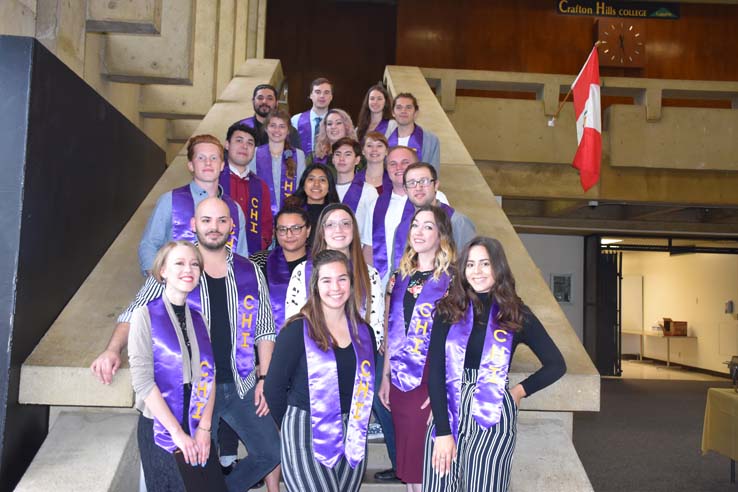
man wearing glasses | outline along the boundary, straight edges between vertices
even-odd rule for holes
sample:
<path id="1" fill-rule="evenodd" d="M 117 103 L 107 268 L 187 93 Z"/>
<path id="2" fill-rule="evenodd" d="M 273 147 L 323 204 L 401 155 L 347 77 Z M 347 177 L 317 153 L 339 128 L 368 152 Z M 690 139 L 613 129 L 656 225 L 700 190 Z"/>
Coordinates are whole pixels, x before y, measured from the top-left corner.
<path id="1" fill-rule="evenodd" d="M 416 209 L 424 206 L 431 205 L 440 207 L 447 213 L 451 222 L 453 236 L 458 252 L 477 234 L 474 223 L 465 215 L 446 204 L 439 201 L 437 197 L 439 182 L 435 168 L 429 164 L 422 161 L 408 166 L 404 173 L 404 186 L 409 200 Z"/>

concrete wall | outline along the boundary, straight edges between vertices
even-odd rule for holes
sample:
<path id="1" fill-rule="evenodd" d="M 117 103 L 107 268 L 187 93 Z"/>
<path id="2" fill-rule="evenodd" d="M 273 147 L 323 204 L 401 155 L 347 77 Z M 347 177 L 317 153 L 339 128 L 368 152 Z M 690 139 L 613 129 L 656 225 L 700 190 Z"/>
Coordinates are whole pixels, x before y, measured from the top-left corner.
<path id="1" fill-rule="evenodd" d="M 583 255 L 584 242 L 582 236 L 570 236 L 527 234 L 519 234 L 520 238 L 544 279 L 551 286 L 551 274 L 572 274 L 572 303 L 559 303 L 559 304 L 580 341 L 583 335 L 583 268 L 584 262 Z"/>
<path id="2" fill-rule="evenodd" d="M 644 330 L 649 331 L 651 327 L 665 317 L 688 322 L 688 334 L 696 336 L 697 340 L 672 340 L 671 361 L 727 374 L 727 367 L 722 363 L 734 355 L 738 355 L 738 321 L 734 315 L 724 314 L 724 304 L 729 300 L 738 301 L 738 255 L 692 254 L 671 256 L 667 253 L 645 252 L 625 252 L 623 256 L 623 275 L 643 275 L 643 302 Z M 655 337 L 645 337 L 644 356 L 666 361 L 666 341 Z"/>

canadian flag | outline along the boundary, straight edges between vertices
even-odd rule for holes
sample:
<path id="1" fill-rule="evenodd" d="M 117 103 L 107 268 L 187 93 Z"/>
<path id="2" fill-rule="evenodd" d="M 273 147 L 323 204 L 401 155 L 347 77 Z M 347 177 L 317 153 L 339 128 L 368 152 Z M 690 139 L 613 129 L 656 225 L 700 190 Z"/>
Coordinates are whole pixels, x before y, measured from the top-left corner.
<path id="1" fill-rule="evenodd" d="M 576 120 L 578 147 L 572 166 L 579 170 L 581 184 L 585 192 L 599 181 L 602 150 L 601 135 L 601 117 L 599 63 L 596 45 L 592 50 L 585 64 L 572 85 L 573 98 Z"/>

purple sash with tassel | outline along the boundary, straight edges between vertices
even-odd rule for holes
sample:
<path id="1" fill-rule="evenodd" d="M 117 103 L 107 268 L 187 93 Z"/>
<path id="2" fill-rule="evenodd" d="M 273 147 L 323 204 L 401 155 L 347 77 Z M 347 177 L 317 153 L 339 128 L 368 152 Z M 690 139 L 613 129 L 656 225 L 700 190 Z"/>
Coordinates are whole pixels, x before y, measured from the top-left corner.
<path id="1" fill-rule="evenodd" d="M 374 129 L 373 131 L 380 133 L 384 135 L 386 132 L 388 127 L 389 121 L 389 119 L 382 119 L 377 125 Z"/>
<path id="2" fill-rule="evenodd" d="M 407 146 L 415 150 L 417 154 L 419 161 L 422 162 L 423 131 L 421 127 L 416 124 L 413 131 L 408 140 Z M 388 138 L 389 149 L 390 148 L 397 146 L 399 138 L 397 129 L 396 128 Z"/>
<path id="3" fill-rule="evenodd" d="M 259 299 L 258 282 L 254 264 L 246 258 L 233 254 L 233 269 L 239 302 L 237 312 L 236 328 L 237 334 L 235 348 L 236 364 L 238 375 L 244 380 L 254 368 L 254 347 L 256 327 L 256 320 L 259 308 Z"/>
<path id="4" fill-rule="evenodd" d="M 292 178 L 288 178 L 286 174 L 286 153 L 290 150 L 286 148 L 282 155 L 280 176 L 279 191 L 281 198 L 278 205 L 275 184 L 273 179 L 272 164 L 272 157 L 267 144 L 257 147 L 256 154 L 256 172 L 257 176 L 266 182 L 270 191 L 271 205 L 272 215 L 275 216 L 278 212 L 280 208 L 279 204 L 283 204 L 285 199 L 290 196 L 296 191 L 297 179 L 297 174 Z"/>
<path id="5" fill-rule="evenodd" d="M 261 215 L 262 211 L 262 192 L 261 179 L 254 172 L 249 172 L 248 184 L 249 190 L 248 206 L 243 210 L 247 222 L 245 230 L 248 249 L 249 253 L 260 251 L 262 247 Z M 231 193 L 231 179 L 232 172 L 226 163 L 224 170 L 220 173 L 219 182 L 224 194 L 230 197 Z"/>
<path id="6" fill-rule="evenodd" d="M 477 380 L 471 408 L 472 415 L 480 426 L 486 429 L 499 423 L 510 361 L 512 355 L 513 333 L 499 327 L 496 318 L 500 308 L 495 301 L 491 307 Z M 448 399 L 448 410 L 451 427 L 455 440 L 458 438 L 459 412 L 461 393 L 461 383 L 468 340 L 471 333 L 474 321 L 473 305 L 470 305 L 465 317 L 450 327 L 446 344 L 446 388 Z"/>
<path id="7" fill-rule="evenodd" d="M 436 303 L 447 291 L 450 279 L 446 273 L 442 273 L 438 280 L 431 277 L 426 280 L 416 301 L 406 335 L 405 324 L 404 299 L 410 278 L 409 275 L 402 278 L 398 270 L 398 279 L 393 288 L 390 301 L 388 336 L 391 376 L 392 383 L 404 393 L 418 387 L 421 382 L 426 361 L 433 323 L 433 313 Z"/>
<path id="8" fill-rule="evenodd" d="M 249 127 L 256 129 L 255 116 L 253 116 L 241 120 L 237 123 L 242 124 L 243 124 Z"/>
<path id="9" fill-rule="evenodd" d="M 262 223 L 261 219 L 263 211 L 262 208 L 263 201 L 262 193 L 263 189 L 261 179 L 255 173 L 249 172 L 249 193 L 247 210 L 243 210 L 246 216 L 246 238 L 248 246 L 248 250 L 250 253 L 258 251 L 262 249 Z"/>
<path id="10" fill-rule="evenodd" d="M 301 113 L 298 119 L 298 126 L 297 130 L 302 144 L 302 149 L 306 156 L 307 155 L 312 152 L 313 148 L 312 123 L 310 116 L 310 110 L 305 112 Z"/>
<path id="11" fill-rule="evenodd" d="M 378 271 L 382 279 L 388 272 L 390 267 L 399 263 L 405 243 L 410 220 L 414 211 L 414 207 L 410 201 L 406 199 L 404 210 L 398 226 L 398 231 L 402 224 L 406 222 L 404 236 L 399 236 L 396 230 L 393 243 L 393 255 L 389 256 L 386 246 L 386 234 L 384 222 L 392 195 L 391 189 L 386 189 L 379 197 L 376 202 L 373 215 L 372 245 L 374 266 Z M 399 255 L 396 253 L 399 247 Z"/>
<path id="12" fill-rule="evenodd" d="M 386 170 L 384 170 L 382 178 L 382 191 L 387 190 L 392 190 L 392 183 L 390 178 Z M 356 173 L 355 180 L 361 180 L 362 182 L 366 182 L 366 168 Z"/>
<path id="13" fill-rule="evenodd" d="M 171 234 L 172 240 L 186 240 L 194 243 L 196 239 L 195 233 L 191 229 L 190 224 L 190 220 L 195 214 L 195 205 L 189 184 L 182 187 L 172 190 L 172 219 Z M 221 189 L 221 193 L 220 197 L 228 206 L 233 221 L 233 225 L 229 235 L 229 240 L 227 244 L 235 251 L 237 247 L 238 233 L 240 229 L 239 216 L 238 212 L 240 208 L 234 200 Z"/>
<path id="14" fill-rule="evenodd" d="M 276 331 L 277 335 L 285 322 L 285 305 L 287 290 L 291 275 L 289 269 L 288 263 L 285 258 L 281 247 L 277 246 L 269 255 L 267 259 L 267 273 L 270 297 Z"/>
<path id="15" fill-rule="evenodd" d="M 182 352 L 177 333 L 179 327 L 174 325 L 166 309 L 163 299 L 159 297 L 148 303 L 147 307 L 151 321 L 152 352 L 153 354 L 155 383 L 175 418 L 180 421 L 184 410 Z M 200 357 L 200 377 L 193 380 L 188 417 L 190 435 L 194 436 L 204 409 L 212 392 L 214 379 L 214 359 L 206 325 L 198 312 L 190 310 L 192 320 Z M 160 447 L 171 453 L 177 450 L 170 434 L 158 419 L 154 418 L 154 441 Z"/>
<path id="16" fill-rule="evenodd" d="M 352 181 L 341 202 L 349 207 L 355 214 L 362 195 L 365 180 L 357 174 Z"/>
<path id="17" fill-rule="evenodd" d="M 308 322 L 304 321 L 303 327 L 310 399 L 310 410 L 313 450 L 316 461 L 332 469 L 343 455 L 353 469 L 365 458 L 367 431 L 374 393 L 374 349 L 369 332 L 369 328 L 364 322 L 359 322 L 357 337 L 349 325 L 352 343 L 356 357 L 356 369 L 351 406 L 344 440 L 337 367 L 334 350 L 322 351 L 309 335 Z"/>

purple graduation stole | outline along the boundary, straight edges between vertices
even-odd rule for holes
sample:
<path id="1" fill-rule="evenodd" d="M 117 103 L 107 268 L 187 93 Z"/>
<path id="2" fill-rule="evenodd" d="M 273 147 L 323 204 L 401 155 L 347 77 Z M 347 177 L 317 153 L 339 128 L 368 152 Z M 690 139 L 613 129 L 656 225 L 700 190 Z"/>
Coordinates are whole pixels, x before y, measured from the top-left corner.
<path id="1" fill-rule="evenodd" d="M 183 387 L 184 383 L 182 372 L 183 358 L 177 334 L 179 327 L 174 325 L 166 309 L 163 299 L 159 297 L 146 304 L 151 320 L 151 332 L 155 382 L 162 396 L 175 417 L 180 422 L 184 407 Z M 200 356 L 200 377 L 193 380 L 188 417 L 190 435 L 194 436 L 204 409 L 213 390 L 214 374 L 214 358 L 206 325 L 198 312 L 190 310 Z M 160 447 L 171 453 L 177 450 L 170 434 L 158 419 L 154 418 L 154 441 Z"/>
<path id="2" fill-rule="evenodd" d="M 249 196 L 247 209 L 243 211 L 246 217 L 246 238 L 249 252 L 255 252 L 262 249 L 262 232 L 261 228 L 262 198 L 262 192 L 261 179 L 254 172 L 249 172 L 248 177 Z M 223 194 L 230 197 L 231 171 L 226 161 L 224 169 L 221 173 L 219 179 L 219 184 L 223 190 Z"/>
<path id="3" fill-rule="evenodd" d="M 512 354 L 513 333 L 501 328 L 496 320 L 499 310 L 498 304 L 494 301 L 490 311 L 476 386 L 471 407 L 472 415 L 480 426 L 487 429 L 499 422 L 506 385 L 506 381 Z M 459 412 L 461 393 L 461 384 L 468 340 L 471 333 L 474 321 L 473 305 L 471 303 L 464 318 L 450 327 L 445 347 L 446 359 L 446 388 L 448 399 L 448 410 L 451 427 L 455 440 L 458 436 Z"/>
<path id="4" fill-rule="evenodd" d="M 303 324 L 310 402 L 310 411 L 313 451 L 318 462 L 332 469 L 344 454 L 352 469 L 365 458 L 367 431 L 374 393 L 374 348 L 367 325 L 360 321 L 358 328 L 358 336 L 354 334 L 349 322 L 349 329 L 357 363 L 350 410 L 348 418 L 345 442 L 344 440 L 336 359 L 333 348 L 323 352 L 309 335 L 308 323 L 306 319 Z"/>
<path id="5" fill-rule="evenodd" d="M 258 314 L 260 299 L 259 300 L 258 282 L 254 264 L 249 260 L 238 255 L 233 254 L 233 273 L 235 277 L 238 299 L 237 319 L 235 324 L 231 319 L 231 324 L 236 326 L 237 334 L 235 348 L 236 367 L 239 376 L 244 380 L 254 368 L 254 347 L 256 327 L 256 318 Z"/>
<path id="6" fill-rule="evenodd" d="M 310 292 L 310 280 L 312 272 L 312 262 L 310 258 L 308 258 L 305 263 L 304 275 L 304 279 L 306 292 L 306 298 L 308 293 Z"/>
<path id="7" fill-rule="evenodd" d="M 310 110 L 305 112 L 301 113 L 298 119 L 298 126 L 297 130 L 302 144 L 302 150 L 307 155 L 313 151 L 313 140 L 312 131 L 313 125 L 310 116 Z"/>
<path id="8" fill-rule="evenodd" d="M 415 124 L 414 129 L 408 140 L 408 147 L 413 149 L 416 151 L 419 161 L 422 162 L 423 130 L 419 125 Z M 398 129 L 395 129 L 389 137 L 388 140 L 389 148 L 391 148 L 398 145 Z"/>
<path id="9" fill-rule="evenodd" d="M 351 183 L 342 200 L 342 203 L 350 207 L 353 212 L 356 213 L 363 189 L 365 181 L 365 177 L 362 177 L 357 173 Z"/>
<path id="10" fill-rule="evenodd" d="M 195 214 L 195 206 L 189 184 L 182 187 L 172 190 L 172 203 L 171 234 L 172 240 L 186 240 L 194 243 L 197 237 L 190 227 L 190 220 Z M 228 206 L 233 221 L 233 225 L 230 232 L 228 244 L 233 251 L 237 248 L 238 232 L 240 230 L 239 217 L 239 207 L 236 203 L 229 195 L 222 193 L 220 197 Z"/>
<path id="11" fill-rule="evenodd" d="M 237 123 L 242 124 L 243 124 L 252 128 L 256 129 L 255 116 L 253 116 L 241 120 Z"/>
<path id="12" fill-rule="evenodd" d="M 447 291 L 450 279 L 446 273 L 442 273 L 437 281 L 431 276 L 426 280 L 416 301 L 408 327 L 407 334 L 405 334 L 405 323 L 404 300 L 410 278 L 410 274 L 402 278 L 398 270 L 398 278 L 393 288 L 390 300 L 388 335 L 391 376 L 392 383 L 404 393 L 418 387 L 421 382 L 426 361 L 433 323 L 433 313 L 436 303 Z"/>
<path id="13" fill-rule="evenodd" d="M 388 127 L 389 119 L 382 119 L 377 125 L 373 131 L 380 133 L 384 135 L 386 132 Z"/>
<path id="14" fill-rule="evenodd" d="M 277 335 L 285 322 L 285 303 L 287 290 L 291 275 L 289 269 L 288 263 L 285 258 L 281 247 L 277 246 L 270 253 L 268 257 L 266 266 L 270 297 L 276 331 Z"/>
<path id="15" fill-rule="evenodd" d="M 414 207 L 408 198 L 406 201 L 402 216 L 395 232 L 393 245 L 392 268 L 398 268 L 406 243 L 412 217 L 415 211 Z"/>
<path id="16" fill-rule="evenodd" d="M 441 209 L 445 211 L 449 219 L 450 220 L 455 212 L 455 209 L 446 204 L 439 201 L 438 200 L 438 205 Z"/>
<path id="17" fill-rule="evenodd" d="M 391 187 L 384 190 L 377 200 L 375 205 L 373 217 L 372 246 L 374 267 L 378 270 L 381 278 L 384 278 L 390 267 L 389 255 L 386 246 L 386 234 L 384 224 L 384 219 L 387 213 L 391 197 Z M 407 198 L 398 229 L 404 222 L 408 222 L 414 212 L 414 208 L 411 202 Z M 407 228 L 406 226 L 405 237 L 401 239 L 400 253 L 399 257 L 393 254 L 394 264 L 398 264 L 404 247 L 407 234 Z M 398 236 L 396 231 L 394 239 L 393 250 L 397 250 Z"/>
<path id="18" fill-rule="evenodd" d="M 274 216 L 278 213 L 279 209 L 276 198 L 275 182 L 273 182 L 272 163 L 272 158 L 268 144 L 265 144 L 256 148 L 256 172 L 257 176 L 265 181 L 270 191 L 271 205 L 272 216 Z M 296 191 L 297 185 L 297 174 L 292 178 L 288 178 L 286 174 L 286 153 L 290 149 L 285 149 L 282 156 L 279 189 L 281 199 L 279 203 L 283 204 L 285 199 L 290 196 Z"/>
<path id="19" fill-rule="evenodd" d="M 390 190 L 392 187 L 392 183 L 390 178 L 386 170 L 384 170 L 382 178 L 382 190 Z M 354 180 L 361 180 L 362 182 L 366 182 L 366 169 L 357 172 L 355 176 Z"/>
<path id="20" fill-rule="evenodd" d="M 315 164 L 321 164 L 325 166 L 327 166 L 328 162 L 328 158 L 331 154 L 329 153 L 322 157 L 323 158 L 319 157 L 314 153 L 312 155 L 312 163 Z"/>

